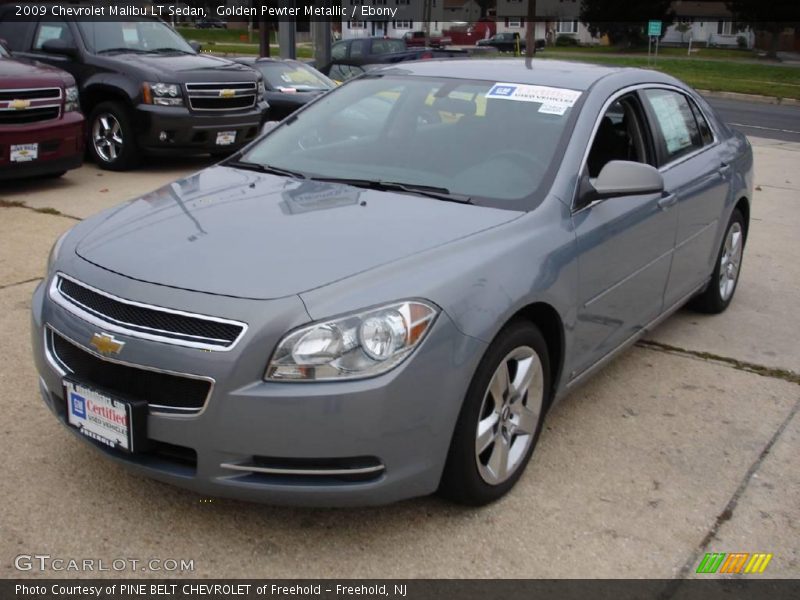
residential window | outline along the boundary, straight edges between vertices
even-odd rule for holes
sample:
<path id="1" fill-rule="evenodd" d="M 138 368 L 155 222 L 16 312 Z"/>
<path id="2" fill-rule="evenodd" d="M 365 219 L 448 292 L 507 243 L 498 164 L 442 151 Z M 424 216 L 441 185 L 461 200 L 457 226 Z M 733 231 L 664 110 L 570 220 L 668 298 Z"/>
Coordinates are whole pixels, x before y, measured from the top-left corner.
<path id="1" fill-rule="evenodd" d="M 717 34 L 722 35 L 732 35 L 732 21 L 718 21 L 717 28 Z"/>
<path id="2" fill-rule="evenodd" d="M 412 21 L 393 21 L 393 25 L 394 29 L 413 29 L 413 25 Z"/>
<path id="3" fill-rule="evenodd" d="M 372 0 L 372 4 L 375 5 L 386 5 L 387 1 L 388 0 Z"/>
<path id="4" fill-rule="evenodd" d="M 515 17 L 511 18 L 506 18 L 506 26 L 513 28 L 521 28 L 524 24 L 524 19 Z"/>
<path id="5" fill-rule="evenodd" d="M 358 21 L 352 20 L 348 22 L 348 29 L 365 29 L 366 27 L 366 23 L 361 21 Z"/>
<path id="6" fill-rule="evenodd" d="M 395 0 L 395 4 L 398 5 L 408 5 L 410 4 L 410 0 Z"/>
<path id="7" fill-rule="evenodd" d="M 578 20 L 573 20 L 571 21 L 559 21 L 557 24 L 557 32 L 560 34 L 576 34 L 578 29 Z"/>

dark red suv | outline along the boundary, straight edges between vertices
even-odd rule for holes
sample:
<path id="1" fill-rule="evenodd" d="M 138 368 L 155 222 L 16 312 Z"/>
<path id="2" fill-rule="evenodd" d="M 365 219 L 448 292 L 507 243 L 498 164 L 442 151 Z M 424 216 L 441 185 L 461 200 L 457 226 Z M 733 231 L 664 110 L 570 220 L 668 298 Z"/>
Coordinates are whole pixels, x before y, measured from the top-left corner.
<path id="1" fill-rule="evenodd" d="M 80 111 L 77 88 L 73 77 L 64 71 L 38 63 L 13 60 L 0 40 L 0 180 L 20 177 L 43 176 L 59 176 L 68 170 L 79 167 L 82 163 L 84 152 L 84 118 Z"/>

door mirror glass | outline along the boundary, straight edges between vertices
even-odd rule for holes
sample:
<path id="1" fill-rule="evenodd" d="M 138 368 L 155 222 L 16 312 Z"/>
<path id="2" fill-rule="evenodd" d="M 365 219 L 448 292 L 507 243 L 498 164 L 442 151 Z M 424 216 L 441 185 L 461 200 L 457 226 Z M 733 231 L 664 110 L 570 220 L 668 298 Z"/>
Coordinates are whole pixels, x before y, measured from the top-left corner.
<path id="1" fill-rule="evenodd" d="M 73 58 L 77 57 L 78 53 L 77 47 L 67 41 L 59 39 L 51 39 L 44 42 L 41 47 L 42 51 L 49 54 L 65 56 Z"/>
<path id="2" fill-rule="evenodd" d="M 188 42 L 190 46 L 196 53 L 200 53 L 202 49 L 202 44 L 196 41 L 192 40 Z"/>
<path id="3" fill-rule="evenodd" d="M 661 173 L 651 165 L 630 161 L 614 160 L 607 163 L 602 169 L 596 179 L 591 181 L 596 198 L 605 198 L 646 194 L 664 192 L 664 182 Z"/>

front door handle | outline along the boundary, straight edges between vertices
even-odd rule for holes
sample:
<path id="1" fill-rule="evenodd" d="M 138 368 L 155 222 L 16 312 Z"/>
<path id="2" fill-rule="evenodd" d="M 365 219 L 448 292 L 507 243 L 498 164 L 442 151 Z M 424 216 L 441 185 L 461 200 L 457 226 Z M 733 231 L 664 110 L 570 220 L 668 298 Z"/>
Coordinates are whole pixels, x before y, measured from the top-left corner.
<path id="1" fill-rule="evenodd" d="M 731 169 L 731 165 L 726 163 L 722 163 L 720 166 L 718 171 L 721 176 L 725 176 L 729 173 Z"/>
<path id="2" fill-rule="evenodd" d="M 658 206 L 663 210 L 666 210 L 673 206 L 677 203 L 678 198 L 676 194 L 668 194 L 660 199 L 658 202 Z"/>

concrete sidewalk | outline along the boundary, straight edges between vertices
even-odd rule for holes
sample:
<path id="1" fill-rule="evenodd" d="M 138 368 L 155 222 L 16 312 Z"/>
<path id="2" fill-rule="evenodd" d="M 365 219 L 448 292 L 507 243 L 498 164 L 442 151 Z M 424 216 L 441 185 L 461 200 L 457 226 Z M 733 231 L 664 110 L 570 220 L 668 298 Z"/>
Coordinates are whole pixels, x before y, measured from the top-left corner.
<path id="1" fill-rule="evenodd" d="M 28 316 L 30 298 L 55 238 L 78 219 L 204 166 L 204 159 L 166 162 L 136 173 L 108 173 L 88 165 L 59 181 L 5 184 L 0 196 L 0 344 L 0 408 L 3 414 L 2 438 L 6 470 L 0 488 L 4 502 L 0 524 L 0 576 L 36 577 L 38 572 L 16 572 L 12 559 L 19 554 L 45 553 L 64 558 L 193 558 L 194 573 L 136 572 L 88 573 L 93 576 L 308 577 L 633 577 L 666 578 L 692 575 L 705 552 L 773 552 L 765 577 L 800 578 L 800 472 L 796 466 L 800 448 L 800 358 L 797 290 L 800 272 L 797 262 L 800 215 L 800 145 L 755 139 L 757 193 L 752 208 L 751 232 L 737 296 L 727 313 L 712 317 L 681 310 L 638 346 L 624 354 L 552 410 L 535 456 L 517 488 L 501 502 L 479 510 L 457 507 L 430 497 L 381 508 L 350 510 L 282 508 L 200 497 L 129 473 L 79 443 L 58 424 L 39 399 L 30 352 Z"/>

